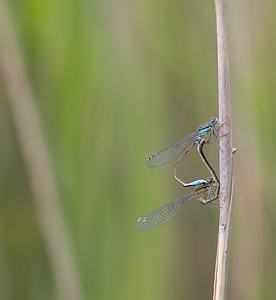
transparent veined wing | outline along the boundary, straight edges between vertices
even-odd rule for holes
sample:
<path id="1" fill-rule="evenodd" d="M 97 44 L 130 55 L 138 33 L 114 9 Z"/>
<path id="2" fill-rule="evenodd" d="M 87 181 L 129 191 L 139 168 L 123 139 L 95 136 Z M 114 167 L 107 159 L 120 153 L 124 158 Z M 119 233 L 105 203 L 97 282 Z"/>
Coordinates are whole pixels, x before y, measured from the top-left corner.
<path id="1" fill-rule="evenodd" d="M 179 199 L 175 200 L 156 209 L 143 216 L 142 216 L 137 220 L 136 227 L 141 230 L 149 230 L 159 226 L 170 220 L 172 218 L 178 213 L 180 212 L 180 211 L 187 202 L 197 197 L 197 193 L 193 192 L 186 195 Z"/>
<path id="2" fill-rule="evenodd" d="M 209 133 L 212 133 L 216 136 L 218 136 L 218 119 L 214 116 L 210 121 L 200 126 L 197 131 L 187 136 L 175 143 L 158 151 L 150 156 L 147 161 L 147 166 L 151 168 L 160 166 L 168 162 L 177 156 L 187 153 L 192 146 L 199 143 L 201 139 Z"/>
<path id="3" fill-rule="evenodd" d="M 160 166 L 168 162 L 177 156 L 186 151 L 192 146 L 198 135 L 198 132 L 194 132 L 177 142 L 167 147 L 163 148 L 150 156 L 147 160 L 147 166 L 151 168 Z"/>

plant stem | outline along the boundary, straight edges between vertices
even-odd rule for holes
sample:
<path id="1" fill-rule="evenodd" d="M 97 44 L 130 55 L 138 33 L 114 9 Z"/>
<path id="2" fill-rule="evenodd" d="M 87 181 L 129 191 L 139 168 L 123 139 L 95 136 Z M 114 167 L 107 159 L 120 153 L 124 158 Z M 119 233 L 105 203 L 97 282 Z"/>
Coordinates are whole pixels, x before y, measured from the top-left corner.
<path id="1" fill-rule="evenodd" d="M 216 261 L 213 300 L 222 300 L 226 299 L 227 287 L 228 261 L 229 257 L 229 243 L 231 216 L 233 180 L 233 166 L 232 143 L 231 109 L 230 77 L 229 62 L 228 31 L 227 26 L 226 9 L 225 0 L 215 0 L 216 17 L 217 39 L 218 67 L 218 82 L 219 104 L 220 138 L 220 213 L 218 233 L 217 256 Z"/>

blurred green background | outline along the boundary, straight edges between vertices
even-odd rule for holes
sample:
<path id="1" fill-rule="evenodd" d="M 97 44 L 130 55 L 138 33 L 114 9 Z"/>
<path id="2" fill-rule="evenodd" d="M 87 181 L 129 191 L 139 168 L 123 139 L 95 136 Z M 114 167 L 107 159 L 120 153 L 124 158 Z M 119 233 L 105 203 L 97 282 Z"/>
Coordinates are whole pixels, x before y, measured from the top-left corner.
<path id="1" fill-rule="evenodd" d="M 16 118 L 11 105 L 4 68 L 0 65 L 0 140 L 0 299 L 63 299 L 58 292 L 60 279 L 66 281 L 70 271 L 76 277 L 69 289 L 77 289 L 78 299 L 145 299 L 211 299 L 215 259 L 218 217 L 218 208 L 202 206 L 195 201 L 188 204 L 181 214 L 163 227 L 149 232 L 139 232 L 135 227 L 136 219 L 142 214 L 188 192 L 172 180 L 173 162 L 159 169 L 146 169 L 145 162 L 148 155 L 194 131 L 218 112 L 215 18 L 213 1 L 89 1 L 64 0 L 32 1 L 6 1 L 8 9 L 5 14 L 11 18 L 31 88 L 35 105 L 43 131 L 58 193 L 61 215 L 70 247 L 57 240 L 71 255 L 72 269 L 68 272 L 56 266 L 41 227 L 40 218 L 30 184 L 30 178 L 22 150 Z M 276 216 L 275 194 L 271 188 L 275 181 L 276 168 L 275 141 L 276 118 L 275 89 L 275 1 L 255 2 L 228 0 L 228 18 L 230 34 L 233 129 L 233 145 L 238 148 L 229 271 L 228 299 L 274 299 L 276 291 Z M 193 149 L 181 165 L 180 177 L 191 181 L 209 176 Z M 209 146 L 205 153 L 218 171 L 218 149 Z M 0 44 L 7 42 L 2 34 Z"/>

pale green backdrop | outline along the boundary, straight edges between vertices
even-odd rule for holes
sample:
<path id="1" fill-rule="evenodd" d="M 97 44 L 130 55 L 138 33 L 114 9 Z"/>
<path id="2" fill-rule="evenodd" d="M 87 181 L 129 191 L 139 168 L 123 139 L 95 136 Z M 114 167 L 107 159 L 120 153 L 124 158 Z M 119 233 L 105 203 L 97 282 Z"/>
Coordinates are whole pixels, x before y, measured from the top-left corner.
<path id="1" fill-rule="evenodd" d="M 150 232 L 139 232 L 135 227 L 136 220 L 141 214 L 188 192 L 172 180 L 173 163 L 158 169 L 148 169 L 145 164 L 147 155 L 195 130 L 218 112 L 215 18 L 213 1 L 142 1 L 110 0 L 78 1 L 74 0 L 22 1 L 7 1 L 34 97 L 35 103 L 43 130 L 59 195 L 59 201 L 76 267 L 76 274 L 84 299 L 119 300 L 212 299 L 218 216 L 218 207 L 205 207 L 196 202 L 188 204 L 180 215 L 165 226 Z M 228 299 L 274 299 L 276 291 L 276 206 L 273 188 L 276 176 L 276 116 L 275 1 L 252 1 L 227 1 L 230 36 L 233 126 L 233 145 L 238 148 L 229 272 Z M 12 115 L 5 83 L 0 72 L 0 194 L 0 300 L 58 299 L 53 266 L 40 228 L 18 139 L 18 134 Z M 197 157 L 194 149 L 181 164 L 180 176 L 188 180 L 208 177 L 208 173 Z M 210 146 L 205 153 L 218 171 L 218 149 Z"/>

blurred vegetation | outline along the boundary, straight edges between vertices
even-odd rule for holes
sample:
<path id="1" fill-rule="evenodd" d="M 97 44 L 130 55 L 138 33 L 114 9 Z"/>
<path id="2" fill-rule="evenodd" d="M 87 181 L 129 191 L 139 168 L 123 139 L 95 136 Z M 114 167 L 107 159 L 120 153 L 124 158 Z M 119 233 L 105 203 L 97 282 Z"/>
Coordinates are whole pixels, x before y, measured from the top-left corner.
<path id="1" fill-rule="evenodd" d="M 172 180 L 172 164 L 153 170 L 146 169 L 145 160 L 149 154 L 195 130 L 202 123 L 217 115 L 217 73 L 214 5 L 212 1 L 176 1 L 172 2 L 158 1 L 51 1 L 13 1 L 7 2 L 41 122 L 59 195 L 59 202 L 69 238 L 84 299 L 211 299 L 212 293 L 218 217 L 218 209 L 205 207 L 195 202 L 189 204 L 177 218 L 155 231 L 143 233 L 136 230 L 135 223 L 138 216 L 187 192 Z M 275 179 L 276 143 L 274 138 L 276 126 L 275 109 L 275 50 L 274 19 L 275 1 L 254 2 L 229 1 L 228 6 L 230 35 L 233 111 L 233 130 L 234 146 L 238 147 L 229 275 L 229 299 L 275 299 L 276 226 L 274 192 L 270 189 Z M 45 240 L 41 232 L 23 156 L 18 140 L 18 133 L 0 68 L 0 134 L 1 144 L 0 169 L 0 299 L 58 299 L 52 265 Z M 181 165 L 181 176 L 190 180 L 209 177 L 194 150 Z M 210 146 L 207 154 L 217 170 L 218 150 Z"/>

